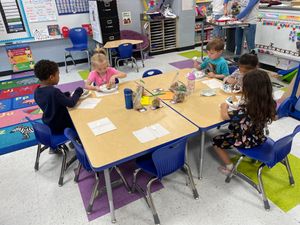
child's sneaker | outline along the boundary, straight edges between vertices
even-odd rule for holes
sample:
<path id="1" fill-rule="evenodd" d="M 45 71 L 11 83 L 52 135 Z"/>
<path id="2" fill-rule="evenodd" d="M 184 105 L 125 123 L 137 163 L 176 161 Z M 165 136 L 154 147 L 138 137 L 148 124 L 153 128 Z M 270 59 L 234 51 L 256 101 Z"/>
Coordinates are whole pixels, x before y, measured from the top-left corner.
<path id="1" fill-rule="evenodd" d="M 231 173 L 231 170 L 226 168 L 225 166 L 220 166 L 219 168 L 218 166 L 218 171 L 227 176 Z"/>

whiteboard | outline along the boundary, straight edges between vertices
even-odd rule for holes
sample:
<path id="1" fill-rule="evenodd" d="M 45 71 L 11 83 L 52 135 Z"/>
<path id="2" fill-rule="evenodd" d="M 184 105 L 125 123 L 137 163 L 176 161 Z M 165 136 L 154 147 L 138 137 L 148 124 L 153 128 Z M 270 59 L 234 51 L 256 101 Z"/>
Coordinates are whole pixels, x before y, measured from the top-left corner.
<path id="1" fill-rule="evenodd" d="M 49 35 L 49 30 L 52 25 L 58 25 L 60 33 L 63 26 L 67 27 L 70 29 L 76 27 L 80 27 L 84 24 L 90 24 L 89 13 L 80 13 L 74 10 L 74 14 L 60 15 L 59 16 L 55 0 L 0 0 L 0 45 L 39 41 L 55 39 L 62 39 L 63 37 L 59 34 Z M 72 1 L 77 4 L 81 1 Z M 88 0 L 80 0 L 84 2 Z M 61 2 L 65 0 L 60 0 Z"/>

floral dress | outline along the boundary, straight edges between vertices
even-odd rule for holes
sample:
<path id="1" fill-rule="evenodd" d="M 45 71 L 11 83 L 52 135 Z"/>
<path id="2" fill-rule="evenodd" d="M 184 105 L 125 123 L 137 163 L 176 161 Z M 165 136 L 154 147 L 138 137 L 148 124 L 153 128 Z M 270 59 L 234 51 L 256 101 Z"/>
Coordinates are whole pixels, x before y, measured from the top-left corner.
<path id="1" fill-rule="evenodd" d="M 223 134 L 224 135 L 219 135 L 213 138 L 213 145 L 223 149 L 227 149 L 232 146 L 240 148 L 251 148 L 259 145 L 265 142 L 266 138 L 264 134 L 264 128 L 259 129 L 253 125 L 251 119 L 247 113 L 244 106 L 239 106 L 238 110 L 235 110 L 228 112 L 231 121 L 228 128 L 232 132 Z"/>

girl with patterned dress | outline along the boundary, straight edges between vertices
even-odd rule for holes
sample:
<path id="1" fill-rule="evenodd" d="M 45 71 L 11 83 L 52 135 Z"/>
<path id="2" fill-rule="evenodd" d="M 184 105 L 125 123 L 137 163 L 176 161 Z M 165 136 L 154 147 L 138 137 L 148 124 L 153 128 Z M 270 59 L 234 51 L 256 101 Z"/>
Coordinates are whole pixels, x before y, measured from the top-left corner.
<path id="1" fill-rule="evenodd" d="M 264 71 L 255 69 L 245 74 L 243 78 L 243 84 L 242 101 L 236 110 L 230 111 L 228 104 L 224 103 L 221 104 L 221 117 L 225 120 L 230 120 L 229 128 L 229 132 L 215 137 L 213 139 L 213 144 L 216 152 L 225 166 L 218 167 L 222 173 L 227 174 L 233 169 L 233 165 L 226 150 L 232 147 L 243 148 L 252 148 L 266 142 L 266 137 L 264 133 L 264 129 L 267 124 L 272 122 L 275 118 L 276 112 L 276 103 L 273 99 L 272 90 L 272 85 L 268 74 Z"/>

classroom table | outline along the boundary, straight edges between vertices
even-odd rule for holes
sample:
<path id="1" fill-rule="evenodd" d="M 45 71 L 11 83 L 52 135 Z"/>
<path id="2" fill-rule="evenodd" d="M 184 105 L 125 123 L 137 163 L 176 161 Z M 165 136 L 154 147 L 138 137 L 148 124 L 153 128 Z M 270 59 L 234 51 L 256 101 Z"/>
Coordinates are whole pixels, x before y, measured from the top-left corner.
<path id="1" fill-rule="evenodd" d="M 103 46 L 106 50 L 107 48 L 110 63 L 112 66 L 112 57 L 111 50 L 119 47 L 119 45 L 129 43 L 133 45 L 137 45 L 140 44 L 140 46 L 143 42 L 143 40 L 136 40 L 126 39 L 123 39 L 119 40 L 109 41 Z M 140 49 L 141 59 L 143 67 L 144 67 L 144 59 L 142 47 Z"/>
<path id="2" fill-rule="evenodd" d="M 109 172 L 109 168 L 119 164 L 136 158 L 150 152 L 156 147 L 182 137 L 194 134 L 198 131 L 197 127 L 188 121 L 166 105 L 160 109 L 154 110 L 149 109 L 145 112 L 139 112 L 135 110 L 126 110 L 123 92 L 124 88 L 136 89 L 136 82 L 127 82 L 119 84 L 119 93 L 117 94 L 101 97 L 101 102 L 93 109 L 70 109 L 69 112 L 73 122 L 81 140 L 89 160 L 92 166 L 94 171 L 104 171 L 112 222 L 116 221 L 114 212 L 113 199 Z M 148 142 L 142 143 L 134 136 L 132 132 L 154 124 L 159 123 L 171 133 L 164 136 Z M 97 120 L 107 116 L 118 129 L 96 136 L 94 135 L 86 123 Z M 95 97 L 93 92 L 92 97 Z"/>
<path id="3" fill-rule="evenodd" d="M 164 101 L 166 104 L 184 117 L 188 120 L 195 124 L 199 129 L 201 133 L 201 144 L 200 148 L 199 161 L 197 164 L 198 174 L 198 178 L 202 180 L 203 166 L 204 152 L 205 136 L 205 132 L 211 129 L 219 126 L 228 122 L 221 119 L 220 110 L 220 104 L 224 102 L 226 98 L 230 96 L 230 94 L 228 94 L 219 89 L 216 89 L 216 95 L 209 97 L 201 96 L 200 94 L 201 90 L 209 88 L 201 81 L 211 79 L 209 78 L 204 78 L 195 81 L 195 91 L 191 95 L 187 97 L 183 103 L 172 104 L 170 101 Z M 179 73 L 178 78 L 181 82 L 187 83 L 186 73 L 193 71 L 191 69 L 181 69 L 183 70 L 173 71 L 163 74 L 142 79 L 145 83 L 145 88 L 150 92 L 155 89 L 160 88 L 167 90 L 170 86 L 177 72 Z"/>

